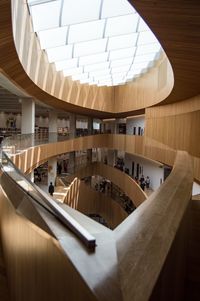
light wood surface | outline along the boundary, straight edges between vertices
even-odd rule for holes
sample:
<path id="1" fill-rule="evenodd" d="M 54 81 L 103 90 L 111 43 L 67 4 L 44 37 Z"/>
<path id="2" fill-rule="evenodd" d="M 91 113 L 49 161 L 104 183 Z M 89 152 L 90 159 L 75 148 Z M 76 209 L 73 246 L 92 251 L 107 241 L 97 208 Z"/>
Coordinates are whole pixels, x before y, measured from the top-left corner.
<path id="1" fill-rule="evenodd" d="M 64 204 L 63 208 L 85 227 L 90 233 L 96 237 L 97 245 L 95 253 L 88 253 L 79 241 L 53 217 L 43 209 L 33 204 L 31 200 L 20 196 L 21 192 L 16 193 L 17 187 L 11 187 L 6 183 L 7 177 L 3 177 L 5 182 L 3 186 L 8 197 L 0 190 L 0 222 L 3 246 L 12 299 L 21 301 L 44 300 L 48 295 L 48 300 L 65 300 L 67 294 L 69 300 L 122 300 L 127 301 L 131 300 L 147 301 L 154 289 L 165 291 L 170 289 L 167 281 L 162 282 L 162 286 L 158 287 L 160 278 L 168 279 L 175 276 L 181 284 L 184 276 L 181 266 L 176 265 L 176 276 L 173 268 L 168 267 L 181 254 L 171 252 L 172 247 L 179 253 L 181 243 L 173 245 L 175 238 L 179 237 L 178 231 L 185 219 L 185 215 L 190 198 L 193 179 L 190 157 L 185 152 L 179 152 L 173 171 L 162 186 L 155 192 L 112 232 Z M 163 264 L 168 265 L 167 271 L 168 277 L 163 276 Z M 177 296 L 176 288 L 171 285 L 170 290 Z M 30 215 L 32 206 L 38 213 Z M 43 223 L 38 224 L 38 216 L 43 219 Z M 20 199 L 16 202 L 17 194 Z M 12 204 L 13 200 L 17 210 Z M 48 227 L 44 230 L 45 223 Z M 30 206 L 24 206 L 28 202 Z M 182 286 L 182 294 L 185 286 Z"/>
<path id="2" fill-rule="evenodd" d="M 123 88 L 113 87 L 99 87 L 80 84 L 76 81 L 63 77 L 62 72 L 56 72 L 54 64 L 49 64 L 45 52 L 40 49 L 39 43 L 33 31 L 30 17 L 26 3 L 21 0 L 12 1 L 14 36 L 14 42 L 11 29 L 10 1 L 2 3 L 1 11 L 4 11 L 4 23 L 7 23 L 7 39 L 3 40 L 4 46 L 9 48 L 10 54 L 9 60 L 10 64 L 8 64 L 5 49 L 2 49 L 2 54 L 3 62 L 0 61 L 0 67 L 5 75 L 24 90 L 31 96 L 57 108 L 82 113 L 105 117 L 115 114 L 125 114 L 123 113 L 133 114 L 133 110 L 139 110 L 160 102 L 170 93 L 173 85 L 173 77 L 171 67 L 164 54 L 159 61 L 150 72 L 137 79 L 132 84 L 126 84 Z M 15 65 L 11 67 L 12 61 L 15 61 Z M 161 81 L 163 77 L 163 84 L 159 84 Z"/>
<path id="3" fill-rule="evenodd" d="M 104 134 L 91 136 L 87 136 L 56 143 L 51 143 L 38 146 L 27 149 L 19 154 L 13 155 L 13 160 L 17 167 L 26 173 L 30 173 L 35 168 L 46 161 L 50 158 L 67 152 L 83 150 L 94 148 L 104 148 L 121 150 L 131 154 L 135 154 L 173 166 L 177 150 L 169 146 L 165 143 L 159 142 L 160 137 L 163 135 L 167 135 L 167 138 L 162 138 L 161 141 L 168 139 L 170 146 L 174 140 L 174 144 L 182 144 L 178 140 L 177 136 L 173 135 L 174 129 L 169 122 L 169 128 L 172 130 L 167 133 L 167 128 L 160 123 L 160 127 L 158 126 L 156 117 L 155 122 L 150 119 L 146 119 L 146 126 L 149 128 L 145 128 L 145 136 L 123 135 Z M 198 142 L 196 148 L 198 156 L 192 156 L 192 159 L 194 167 L 194 178 L 200 182 L 200 157 L 198 153 Z M 198 133 L 199 129 L 198 125 L 200 120 L 196 119 L 195 118 L 196 126 L 195 132 Z M 185 149 L 190 152 L 190 144 L 187 143 L 188 147 L 183 148 L 181 145 L 180 149 Z M 181 133 L 180 137 L 183 137 L 183 141 L 185 141 L 184 137 Z M 193 142 L 195 137 L 191 133 Z M 195 152 L 192 149 L 192 154 Z M 181 124 L 179 128 L 181 131 Z M 189 116 L 188 119 L 192 120 Z"/>
<path id="4" fill-rule="evenodd" d="M 78 177 L 79 179 L 83 178 L 87 176 L 99 175 L 109 180 L 116 185 L 132 200 L 133 204 L 137 207 L 143 202 L 144 202 L 147 197 L 145 193 L 135 181 L 129 176 L 125 173 L 115 168 L 105 164 L 98 162 L 93 162 L 92 164 L 88 165 L 85 167 L 78 170 L 77 171 L 73 176 L 67 178 L 71 180 L 75 177 Z"/>
<path id="5" fill-rule="evenodd" d="M 53 234 L 53 236 L 46 232 L 41 225 L 38 228 L 36 215 L 32 215 L 32 221 L 26 215 L 27 210 L 15 210 L 11 202 L 15 197 L 13 194 L 9 201 L 1 188 L 0 195 L 0 222 L 3 247 L 8 275 L 9 284 L 12 300 L 22 301 L 45 300 L 61 300 L 59 301 L 68 300 L 112 300 L 122 300 L 121 295 L 119 281 L 116 268 L 117 260 L 113 236 L 111 231 L 68 207 L 62 207 L 89 231 L 94 234 L 97 240 L 98 249 L 93 253 L 88 252 L 85 248 L 75 236 L 42 208 L 36 206 L 38 213 L 44 219 L 43 224 L 46 223 Z M 7 185 L 6 192 L 10 189 Z M 30 202 L 30 199 L 23 202 Z"/>
<path id="6" fill-rule="evenodd" d="M 200 112 L 199 101 L 200 97 L 196 97 L 177 104 L 173 104 L 165 106 L 161 106 L 154 108 L 146 109 L 146 127 L 145 131 L 146 136 L 166 145 L 176 150 L 185 150 L 195 157 L 200 157 L 200 145 L 197 141 L 198 137 L 200 137 Z"/>
<path id="7" fill-rule="evenodd" d="M 136 110 L 143 108 L 149 107 L 158 103 L 159 103 L 169 95 L 173 87 L 174 83 L 173 72 L 170 64 L 166 56 L 163 53 L 163 57 L 148 74 L 144 75 L 136 81 L 128 83 L 128 84 L 115 87 L 115 102 L 116 110 L 115 108 L 116 113 L 122 112 L 126 112 Z"/>
<path id="8" fill-rule="evenodd" d="M 116 201 L 109 197 L 101 193 L 94 190 L 85 184 L 84 182 L 77 178 L 75 178 L 70 186 L 70 188 L 67 193 L 64 202 L 71 207 L 87 215 L 90 214 L 98 214 L 103 217 L 110 228 L 113 229 L 117 227 L 128 215 L 125 211 Z"/>
<path id="9" fill-rule="evenodd" d="M 200 24 L 200 1 L 181 1 L 177 0 L 161 1 L 155 1 L 157 2 L 142 0 L 129 0 L 129 1 L 141 15 L 159 40 L 171 63 L 174 75 L 174 87 L 170 95 L 165 99 L 163 103 L 170 103 L 180 101 L 200 94 L 200 87 L 198 82 L 200 66 L 199 49 L 199 45 L 197 45 L 197 40 L 200 34 L 199 26 Z"/>
<path id="10" fill-rule="evenodd" d="M 41 162 L 47 161 L 50 158 L 63 153 L 74 151 L 85 150 L 93 148 L 109 148 L 116 149 L 136 154 L 143 154 L 143 143 L 144 137 L 140 136 L 116 135 L 108 134 L 101 134 L 99 135 L 87 136 L 54 143 L 45 144 L 29 148 L 18 154 L 13 155 L 13 160 L 17 167 L 21 169 L 23 172 L 28 173 L 33 169 L 41 164 Z"/>
<path id="11" fill-rule="evenodd" d="M 159 276 L 161 270 L 176 234 L 185 215 L 190 200 L 193 177 L 191 160 L 187 154 L 183 152 L 179 152 L 175 164 L 175 166 L 171 174 L 160 188 L 155 192 L 142 204 L 121 224 L 115 230 L 119 263 L 120 276 L 124 300 L 128 301 L 137 300 L 149 300 L 154 286 Z M 170 289 L 175 295 L 176 287 L 168 285 L 166 280 L 163 285 L 167 287 L 160 287 L 161 290 Z M 176 271 L 176 278 L 182 283 L 182 279 L 185 275 L 179 273 L 180 269 Z M 171 276 L 173 278 L 174 270 L 172 267 Z M 176 301 L 181 299 L 172 299 Z"/>

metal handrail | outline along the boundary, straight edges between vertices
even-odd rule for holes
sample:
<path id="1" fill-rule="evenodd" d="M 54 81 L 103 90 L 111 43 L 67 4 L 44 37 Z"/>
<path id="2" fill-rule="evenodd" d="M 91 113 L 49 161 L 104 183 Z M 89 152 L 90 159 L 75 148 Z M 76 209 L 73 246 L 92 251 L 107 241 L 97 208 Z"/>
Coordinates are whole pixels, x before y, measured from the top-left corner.
<path id="1" fill-rule="evenodd" d="M 31 198 L 42 206 L 46 205 L 44 208 L 54 214 L 55 217 L 57 218 L 79 238 L 86 246 L 88 248 L 91 250 L 95 250 L 96 244 L 96 239 L 83 227 L 63 209 L 50 197 L 46 194 L 26 177 L 13 163 L 5 152 L 2 152 L 2 166 L 3 170 L 8 176 L 14 180 L 9 170 L 6 170 L 6 166 L 10 165 L 16 173 L 32 188 L 29 192 L 29 190 L 25 189 L 23 185 L 21 185 L 15 181 L 16 185 L 20 186 Z M 48 208 L 46 208 L 47 205 Z"/>

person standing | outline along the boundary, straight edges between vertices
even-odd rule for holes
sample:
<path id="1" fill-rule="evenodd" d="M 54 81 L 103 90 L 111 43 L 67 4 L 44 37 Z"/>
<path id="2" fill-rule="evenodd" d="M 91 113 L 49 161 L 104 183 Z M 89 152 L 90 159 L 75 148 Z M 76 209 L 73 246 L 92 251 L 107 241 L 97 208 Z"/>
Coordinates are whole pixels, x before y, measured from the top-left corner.
<path id="1" fill-rule="evenodd" d="M 149 189 L 150 183 L 150 179 L 148 175 L 146 178 L 145 185 L 146 183 L 146 188 Z"/>
<path id="2" fill-rule="evenodd" d="M 53 196 L 54 191 L 54 187 L 52 183 L 53 182 L 50 182 L 49 189 L 48 190 L 51 196 L 52 195 Z"/>

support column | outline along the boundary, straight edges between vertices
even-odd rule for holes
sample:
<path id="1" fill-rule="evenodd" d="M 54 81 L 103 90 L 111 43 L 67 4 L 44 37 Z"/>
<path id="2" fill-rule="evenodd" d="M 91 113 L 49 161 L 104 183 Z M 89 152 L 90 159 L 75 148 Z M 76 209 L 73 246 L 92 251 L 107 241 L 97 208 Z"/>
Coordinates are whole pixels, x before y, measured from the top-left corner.
<path id="1" fill-rule="evenodd" d="M 26 98 L 27 99 L 21 99 L 22 109 L 21 127 L 21 133 L 24 134 L 32 134 L 34 133 L 35 125 L 35 104 L 34 100 Z"/>
<path id="2" fill-rule="evenodd" d="M 58 158 L 54 157 L 48 160 L 48 187 L 50 184 L 51 181 L 52 183 L 55 187 L 55 182 L 57 174 L 57 159 Z"/>
<path id="3" fill-rule="evenodd" d="M 100 133 L 102 134 L 103 133 L 104 135 L 105 131 L 105 123 L 104 125 L 103 121 L 101 121 L 100 126 Z"/>
<path id="4" fill-rule="evenodd" d="M 69 116 L 69 127 L 70 131 L 69 134 L 69 138 L 72 139 L 76 137 L 76 118 L 75 114 L 72 114 L 72 112 Z"/>
<path id="5" fill-rule="evenodd" d="M 92 117 L 88 117 L 88 135 L 93 135 L 93 119 Z M 87 149 L 87 163 L 90 164 L 92 163 L 92 149 Z"/>
<path id="6" fill-rule="evenodd" d="M 34 140 L 35 122 L 35 103 L 33 99 L 28 98 L 24 98 L 22 99 L 21 100 L 21 110 L 22 114 L 21 121 L 21 134 L 30 134 L 30 137 L 27 137 L 27 145 L 32 146 L 34 146 Z M 33 182 L 34 182 L 34 171 L 33 171 L 28 175 L 27 175 L 29 179 Z"/>
<path id="7" fill-rule="evenodd" d="M 49 142 L 56 142 L 57 140 L 57 112 L 52 110 L 50 110 L 49 113 Z"/>
<path id="8" fill-rule="evenodd" d="M 114 134 L 118 134 L 119 133 L 118 124 L 119 119 L 116 119 L 113 126 L 113 132 Z"/>
<path id="9" fill-rule="evenodd" d="M 75 172 L 75 151 L 71 152 L 69 154 L 69 173 L 74 174 Z"/>
<path id="10" fill-rule="evenodd" d="M 49 142 L 56 142 L 57 140 L 57 112 L 52 110 L 50 110 L 49 113 Z M 48 160 L 48 185 L 49 187 L 51 181 L 54 186 L 55 186 L 55 182 L 57 174 L 57 157 L 54 157 Z"/>
<path id="11" fill-rule="evenodd" d="M 88 164 L 92 163 L 92 149 L 87 149 L 87 162 Z"/>
<path id="12" fill-rule="evenodd" d="M 113 166 L 116 164 L 117 152 L 116 150 L 108 149 L 107 155 L 108 155 L 107 161 L 108 165 Z"/>
<path id="13" fill-rule="evenodd" d="M 88 117 L 88 135 L 92 135 L 93 133 L 93 118 L 92 117 Z"/>

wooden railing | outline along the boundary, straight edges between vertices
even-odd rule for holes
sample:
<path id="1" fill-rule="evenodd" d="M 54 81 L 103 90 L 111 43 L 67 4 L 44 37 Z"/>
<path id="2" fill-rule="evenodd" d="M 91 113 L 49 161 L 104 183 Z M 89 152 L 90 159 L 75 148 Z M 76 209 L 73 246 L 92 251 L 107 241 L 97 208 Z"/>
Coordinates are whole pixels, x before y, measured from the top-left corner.
<path id="1" fill-rule="evenodd" d="M 192 167 L 190 156 L 184 152 L 179 151 L 172 172 L 163 185 L 145 201 L 112 232 L 63 204 L 63 209 L 69 213 L 92 233 L 96 239 L 96 251 L 91 255 L 73 234 L 59 224 L 56 218 L 42 208 L 33 205 L 29 195 L 25 195 L 23 191 L 19 189 L 13 180 L 12 186 L 6 182 L 6 177 L 1 178 L 1 182 L 7 190 L 6 194 L 0 191 L 0 220 L 3 246 L 8 272 L 11 291 L 14 300 L 20 301 L 31 300 L 43 300 L 46 295 L 50 301 L 56 300 L 63 301 L 67 293 L 70 300 L 105 300 L 126 301 L 169 300 L 169 291 L 172 300 L 180 300 L 184 292 L 185 266 L 186 262 L 185 258 L 187 238 L 187 216 L 193 179 Z M 49 271 L 53 271 L 57 280 L 53 277 Z M 8 198 L 13 199 L 13 206 Z M 24 283 L 23 287 L 19 283 Z"/>
<path id="2" fill-rule="evenodd" d="M 99 214 L 106 221 L 108 226 L 112 229 L 116 228 L 122 221 L 126 219 L 128 215 L 126 211 L 122 207 L 121 205 L 110 197 L 103 194 L 94 190 L 79 179 L 75 177 L 71 184 L 70 183 L 69 189 L 66 194 L 64 201 L 64 203 L 73 208 L 87 215 L 92 214 Z"/>
<path id="3" fill-rule="evenodd" d="M 98 162 L 94 162 L 91 164 L 86 166 L 86 167 L 78 169 L 75 173 L 75 174 L 70 177 L 66 177 L 71 180 L 75 177 L 82 178 L 87 176 L 98 175 L 99 175 L 109 180 L 119 187 L 132 201 L 135 206 L 137 207 L 143 202 L 144 202 L 147 197 L 145 193 L 135 181 L 130 176 L 115 168 L 105 164 Z"/>
<path id="4" fill-rule="evenodd" d="M 180 229 L 182 232 L 182 237 L 187 237 L 187 230 L 183 227 L 183 223 L 186 218 L 186 214 L 191 197 L 191 193 L 193 177 L 191 160 L 188 154 L 184 152 L 178 152 L 175 164 L 171 174 L 160 188 L 155 192 L 119 226 L 115 230 L 120 277 L 124 300 L 128 301 L 137 300 L 144 301 L 148 300 L 153 292 L 152 300 L 169 300 L 168 297 L 160 298 L 164 291 L 171 291 L 173 296 L 184 291 L 179 291 L 180 287 L 175 287 L 178 283 L 183 283 L 184 274 L 180 265 L 180 258 L 183 259 L 182 265 L 186 264 L 184 256 L 185 252 L 185 242 L 181 239 L 173 246 L 174 250 L 170 253 L 174 240 L 180 238 Z M 162 272 L 162 270 L 168 256 L 174 257 L 168 260 L 168 268 Z M 157 287 L 157 293 L 153 291 L 158 281 L 162 282 Z M 173 300 L 182 300 L 177 295 Z M 162 276 L 164 283 L 161 280 Z"/>
<path id="5" fill-rule="evenodd" d="M 105 147 L 125 151 L 130 153 L 142 155 L 143 153 L 143 145 L 144 137 L 140 136 L 119 135 L 107 134 L 98 134 L 100 135 L 95 135 L 76 138 L 60 142 L 51 143 L 39 145 L 26 149 L 22 152 L 12 155 L 13 161 L 17 167 L 21 169 L 24 173 L 28 173 L 45 161 L 52 157 L 68 152 L 76 151 L 85 150 L 93 148 L 101 148 Z"/>

